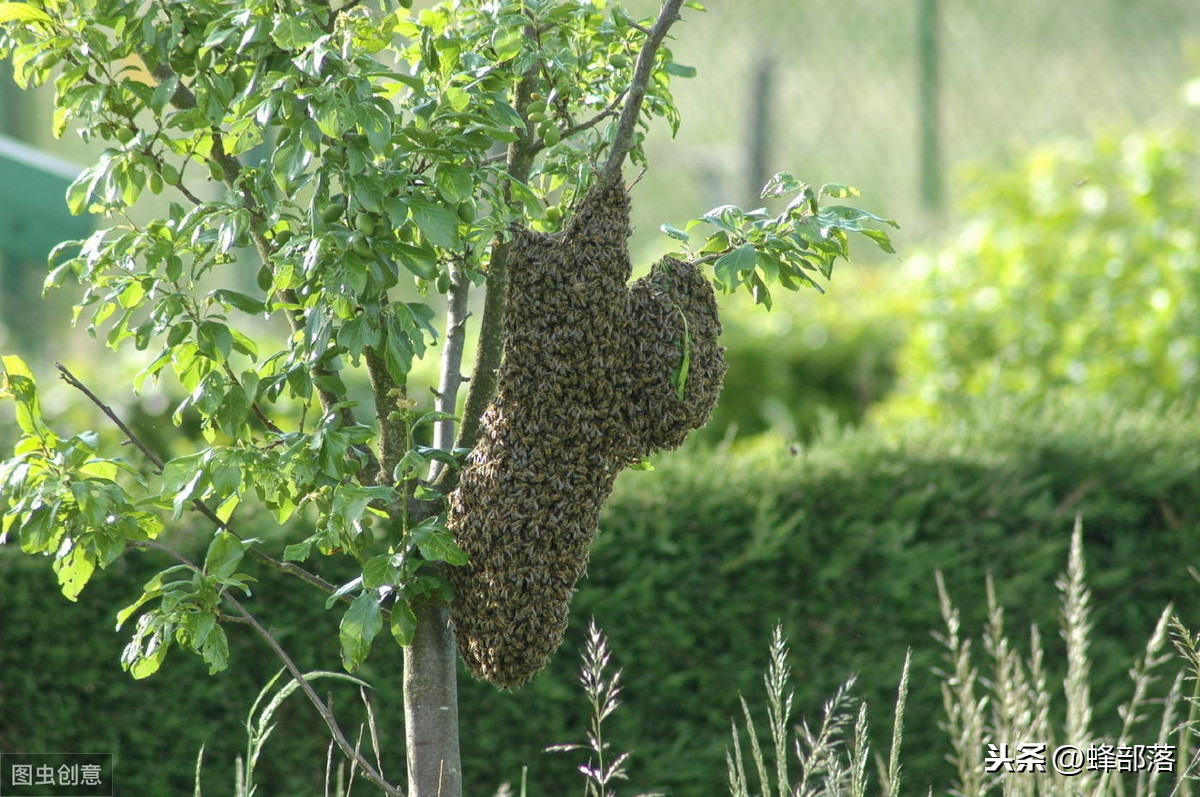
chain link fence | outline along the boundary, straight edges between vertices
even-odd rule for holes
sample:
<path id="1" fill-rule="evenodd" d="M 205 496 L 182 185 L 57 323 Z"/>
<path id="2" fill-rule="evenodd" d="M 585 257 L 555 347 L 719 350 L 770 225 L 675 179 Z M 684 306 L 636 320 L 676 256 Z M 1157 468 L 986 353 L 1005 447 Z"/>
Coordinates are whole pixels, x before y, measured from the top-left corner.
<path id="1" fill-rule="evenodd" d="M 712 1 L 706 14 L 689 12 L 673 46 L 677 60 L 700 68 L 698 79 L 675 83 L 685 122 L 676 141 L 652 137 L 652 169 L 642 194 L 641 236 L 656 229 L 659 221 L 695 207 L 685 197 L 707 208 L 722 201 L 755 203 L 756 189 L 773 170 L 788 170 L 805 180 L 848 182 L 862 188 L 864 206 L 902 221 L 901 244 L 938 229 L 966 186 L 953 179 L 958 166 L 974 162 L 1001 163 L 1011 152 L 1051 137 L 1087 135 L 1170 116 L 1181 109 L 1180 86 L 1200 71 L 1200 6 L 1193 0 L 1009 0 L 744 0 L 737 2 Z M 636 7 L 649 13 L 656 3 L 644 2 Z"/>

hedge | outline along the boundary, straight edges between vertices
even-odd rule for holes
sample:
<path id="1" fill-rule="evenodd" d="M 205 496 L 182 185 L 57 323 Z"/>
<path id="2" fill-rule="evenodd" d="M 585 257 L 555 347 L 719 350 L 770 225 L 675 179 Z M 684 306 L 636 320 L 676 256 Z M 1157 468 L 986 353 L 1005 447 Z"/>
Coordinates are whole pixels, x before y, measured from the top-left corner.
<path id="1" fill-rule="evenodd" d="M 724 749 L 740 692 L 761 709 L 761 677 L 772 626 L 780 621 L 791 643 L 799 711 L 815 718 L 825 697 L 853 671 L 872 710 L 876 749 L 886 749 L 892 701 L 906 649 L 914 655 L 905 761 L 906 791 L 948 786 L 936 667 L 942 653 L 930 634 L 941 627 L 932 575 L 940 569 L 969 629 L 982 628 L 985 573 L 993 574 L 1014 638 L 1032 621 L 1041 626 L 1051 668 L 1061 656 L 1054 580 L 1065 565 L 1068 540 L 1076 515 L 1083 518 L 1096 625 L 1092 648 L 1097 723 L 1115 723 L 1129 667 L 1166 602 L 1174 601 L 1186 624 L 1198 587 L 1187 573 L 1200 548 L 1200 421 L 1182 414 L 1076 404 L 1046 404 L 1034 411 L 991 405 L 957 421 L 829 433 L 801 449 L 765 444 L 750 450 L 692 448 L 660 459 L 655 472 L 622 475 L 576 603 L 567 643 L 544 674 L 516 694 L 500 693 L 464 677 L 460 704 L 469 794 L 490 795 L 505 780 L 517 783 L 528 765 L 529 795 L 579 794 L 578 754 L 542 754 L 544 746 L 585 739 L 586 703 L 575 682 L 586 623 L 593 616 L 606 632 L 626 687 L 608 737 L 618 749 L 632 750 L 630 792 L 654 789 L 696 797 L 724 792 Z M 233 668 L 210 679 L 198 661 L 174 653 L 158 676 L 135 684 L 118 670 L 121 636 L 110 632 L 114 609 L 132 598 L 150 570 L 136 556 L 88 587 L 76 606 L 55 595 L 48 566 L 0 549 L 0 750 L 117 752 L 121 793 L 166 794 L 190 789 L 197 750 L 206 744 L 206 794 L 231 793 L 232 760 L 245 744 L 240 724 L 256 691 L 278 666 L 247 634 L 233 633 Z M 265 574 L 253 601 L 304 666 L 337 669 L 336 620 L 317 596 L 294 592 L 291 584 Z M 321 794 L 326 748 L 314 714 L 296 700 L 268 743 L 260 769 L 260 795 Z M 376 685 L 376 707 L 388 750 L 384 771 L 402 773 L 399 651 L 385 642 L 375 650 L 363 675 Z M 338 686 L 334 698 L 341 711 L 353 709 L 354 692 Z"/>

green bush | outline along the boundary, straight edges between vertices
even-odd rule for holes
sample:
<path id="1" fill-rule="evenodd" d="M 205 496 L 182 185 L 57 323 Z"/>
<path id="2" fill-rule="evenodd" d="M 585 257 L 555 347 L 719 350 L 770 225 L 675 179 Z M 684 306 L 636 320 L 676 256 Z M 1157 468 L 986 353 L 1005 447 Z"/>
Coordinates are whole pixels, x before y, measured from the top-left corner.
<path id="1" fill-rule="evenodd" d="M 858 424 L 871 406 L 886 396 L 895 383 L 895 354 L 903 339 L 902 328 L 891 307 L 878 299 L 885 294 L 890 266 L 854 266 L 838 270 L 826 296 L 810 291 L 779 303 L 767 314 L 742 295 L 721 298 L 723 333 L 721 342 L 727 349 L 728 370 L 724 389 L 708 425 L 698 434 L 714 443 L 729 437 L 749 438 L 769 430 L 786 437 L 809 440 L 829 416 L 842 423 Z"/>
<path id="2" fill-rule="evenodd" d="M 867 429 L 827 434 L 795 454 L 765 445 L 751 451 L 688 449 L 657 462 L 657 472 L 623 474 L 575 605 L 568 643 L 532 685 L 511 695 L 463 678 L 461 708 L 469 794 L 487 795 L 529 766 L 530 795 L 578 794 L 580 753 L 543 755 L 544 745 L 583 740 L 590 708 L 577 685 L 580 652 L 591 616 L 604 628 L 625 685 L 623 709 L 611 718 L 605 736 L 618 750 L 631 750 L 631 789 L 662 788 L 682 797 L 724 792 L 724 752 L 739 693 L 761 696 L 762 652 L 778 620 L 792 643 L 798 714 L 813 716 L 849 673 L 858 671 L 860 694 L 873 705 L 874 750 L 887 750 L 889 711 L 906 650 L 913 649 L 904 778 L 907 791 L 950 782 L 937 679 L 929 670 L 945 662 L 931 633 L 943 627 L 932 575 L 941 570 L 969 628 L 985 621 L 983 578 L 991 571 L 1015 639 L 1035 620 L 1042 626 L 1051 685 L 1061 681 L 1055 578 L 1061 572 L 1076 514 L 1082 514 L 1096 626 L 1092 643 L 1097 722 L 1115 724 L 1115 706 L 1127 695 L 1125 670 L 1143 648 L 1164 605 L 1174 600 L 1185 624 L 1198 587 L 1186 571 L 1200 551 L 1200 419 L 1063 401 L 1033 414 L 992 404 L 955 423 L 917 424 L 887 433 Z M 135 555 L 125 571 L 105 573 L 72 605 L 56 595 L 46 563 L 0 555 L 0 747 L 32 752 L 119 749 L 123 793 L 175 793 L 187 787 L 199 744 L 207 742 L 206 794 L 227 794 L 248 703 L 278 666 L 261 646 L 232 629 L 233 667 L 210 679 L 191 656 L 172 656 L 159 675 L 139 684 L 126 680 L 116 663 L 121 637 L 107 632 L 113 607 L 134 596 L 142 578 Z M 298 699 L 265 746 L 261 795 L 319 794 L 326 752 L 317 718 Z M 320 597 L 300 593 L 266 619 L 306 667 L 337 668 L 338 654 Z M 398 651 L 381 639 L 363 675 L 374 684 L 388 772 L 402 767 Z M 273 604 L 294 587 L 266 573 L 254 594 Z M 335 700 L 339 711 L 355 709 L 352 689 Z"/>
<path id="3" fill-rule="evenodd" d="M 1129 402 L 1194 401 L 1200 394 L 1200 200 L 1195 188 L 1200 178 L 1200 141 L 1192 130 L 1182 126 L 1086 141 L 1065 141 L 1039 146 L 1006 170 L 979 169 L 968 179 L 976 188 L 958 236 L 933 254 L 910 259 L 907 278 L 920 314 L 899 357 L 901 386 L 888 411 L 902 415 L 924 412 L 982 393 L 1021 394 L 1035 401 L 1050 390 L 1073 389 L 1090 396 L 1121 396 Z"/>

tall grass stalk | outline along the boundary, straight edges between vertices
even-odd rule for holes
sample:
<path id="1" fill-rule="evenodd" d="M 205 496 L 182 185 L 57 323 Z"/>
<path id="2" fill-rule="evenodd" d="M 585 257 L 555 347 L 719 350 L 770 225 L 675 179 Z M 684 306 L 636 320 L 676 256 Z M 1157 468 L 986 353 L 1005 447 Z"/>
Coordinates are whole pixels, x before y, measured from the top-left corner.
<path id="1" fill-rule="evenodd" d="M 569 752 L 585 750 L 589 753 L 589 760 L 578 768 L 584 776 L 584 797 L 615 797 L 614 787 L 617 781 L 627 779 L 626 765 L 630 754 L 626 752 L 612 754 L 610 743 L 604 738 L 604 722 L 620 706 L 621 670 L 611 671 L 611 656 L 606 639 L 594 620 L 589 625 L 588 640 L 585 648 L 580 676 L 580 683 L 591 706 L 591 711 L 587 744 L 563 744 L 547 747 L 548 752 Z M 663 797 L 658 794 L 643 794 L 638 797 Z"/>
<path id="2" fill-rule="evenodd" d="M 866 706 L 850 697 L 856 678 L 849 678 L 824 706 L 822 722 L 815 731 L 805 722 L 790 728 L 793 696 L 787 662 L 788 650 L 781 628 L 777 626 L 772 638 L 768 669 L 764 679 L 766 689 L 771 763 L 759 740 L 758 729 L 748 703 L 743 697 L 740 701 L 744 724 L 732 723 L 732 746 L 727 752 L 727 774 L 732 797 L 749 797 L 756 793 L 766 797 L 821 797 L 836 795 L 864 796 L 868 785 L 867 767 L 870 757 L 868 738 L 869 726 Z M 896 709 L 892 746 L 883 793 L 898 794 L 903 717 L 907 693 L 909 661 L 906 657 Z M 743 734 L 749 745 L 749 756 L 759 790 L 753 793 L 742 741 Z M 797 776 L 790 777 L 789 759 L 795 757 Z"/>
<path id="3" fill-rule="evenodd" d="M 1113 739 L 1095 735 L 1091 683 L 1092 596 L 1086 582 L 1082 524 L 1077 520 L 1072 533 L 1066 571 L 1055 583 L 1061 594 L 1060 632 L 1065 644 L 1066 673 L 1059 696 L 1063 703 L 1061 728 L 1052 721 L 1054 704 L 1040 631 L 1033 626 L 1024 659 L 1009 635 L 993 581 L 986 581 L 988 615 L 981 639 L 986 657 L 981 671 L 941 574 L 935 574 L 945 630 L 936 636 L 945 649 L 946 667 L 939 672 L 950 752 L 947 757 L 956 770 L 949 793 L 961 797 L 1152 797 L 1159 795 L 1191 797 L 1200 762 L 1194 739 L 1200 722 L 1200 637 L 1186 630 L 1169 605 L 1160 616 L 1140 658 L 1129 669 L 1133 692 L 1119 709 L 1120 733 Z M 787 646 L 778 627 L 772 638 L 766 685 L 770 749 L 764 751 L 748 702 L 741 699 L 742 723 L 734 722 L 726 758 L 731 797 L 864 797 L 867 790 L 867 710 L 849 697 L 855 679 L 849 679 L 825 705 L 821 724 L 814 733 L 805 722 L 792 727 Z M 1053 753 L 1062 744 L 1084 750 L 1132 751 L 1140 745 L 1165 747 L 1175 742 L 1174 769 L 1153 767 L 1149 750 L 1132 773 L 1097 766 L 1069 776 L 1055 771 Z M 901 737 L 908 690 L 910 658 L 906 658 L 896 704 L 891 753 L 886 767 L 877 759 L 881 795 L 899 797 L 902 770 Z M 1025 759 L 1026 769 L 985 772 L 985 759 L 1007 747 L 1009 756 L 1020 761 L 1020 745 L 1045 743 L 1044 772 Z M 1183 659 L 1184 667 L 1171 677 L 1165 695 L 1157 698 L 1154 686 L 1175 656 L 1167 652 L 1168 638 Z M 789 781 L 787 760 L 794 754 L 799 773 Z M 1194 688 L 1190 697 L 1185 696 L 1189 680 Z M 1152 728 L 1157 732 L 1153 738 L 1142 735 Z M 929 785 L 928 794 L 944 793 Z"/>

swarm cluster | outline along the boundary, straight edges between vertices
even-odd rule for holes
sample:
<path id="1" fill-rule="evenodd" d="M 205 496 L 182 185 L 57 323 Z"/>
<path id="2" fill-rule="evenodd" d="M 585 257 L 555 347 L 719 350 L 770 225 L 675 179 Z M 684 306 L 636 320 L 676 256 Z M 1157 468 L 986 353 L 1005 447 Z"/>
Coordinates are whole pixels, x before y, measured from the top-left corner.
<path id="1" fill-rule="evenodd" d="M 629 287 L 629 200 L 621 184 L 595 187 L 581 202 L 569 227 L 560 238 L 518 231 L 510 256 L 504 363 L 499 373 L 497 395 L 483 417 L 483 432 L 451 500 L 449 524 L 470 562 L 449 571 L 456 592 L 452 612 L 462 656 L 474 674 L 504 688 L 520 686 L 540 671 L 562 640 L 574 587 L 586 568 L 590 546 L 597 534 L 599 513 L 620 470 L 659 449 L 675 447 L 706 421 L 718 395 L 725 368 L 717 310 L 711 286 L 694 265 L 664 258 L 648 276 Z"/>

